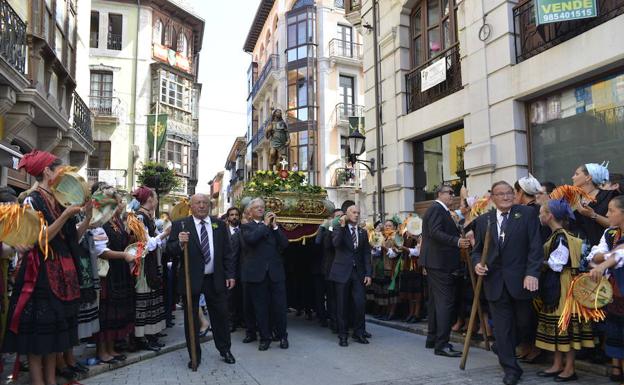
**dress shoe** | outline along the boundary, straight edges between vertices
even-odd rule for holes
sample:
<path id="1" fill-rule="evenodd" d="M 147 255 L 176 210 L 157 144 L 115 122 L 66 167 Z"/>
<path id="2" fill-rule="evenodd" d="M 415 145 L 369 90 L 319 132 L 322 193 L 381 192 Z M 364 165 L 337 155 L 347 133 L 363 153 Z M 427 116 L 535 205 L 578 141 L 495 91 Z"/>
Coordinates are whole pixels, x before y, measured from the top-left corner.
<path id="1" fill-rule="evenodd" d="M 343 337 L 340 337 L 339 340 L 339 346 L 343 347 L 347 347 L 348 345 L 348 343 L 347 338 Z"/>
<path id="2" fill-rule="evenodd" d="M 549 372 L 545 371 L 541 370 L 543 371 L 539 371 L 536 373 L 538 377 L 542 377 L 546 378 L 551 377 L 555 377 L 559 375 L 562 371 Z"/>
<path id="3" fill-rule="evenodd" d="M 554 379 L 555 382 L 569 382 L 578 380 L 578 377 L 576 373 L 571 374 L 573 375 L 567 377 L 563 377 L 559 375 L 557 375 Z"/>
<path id="4" fill-rule="evenodd" d="M 221 357 L 223 357 L 224 361 L 225 362 L 229 364 L 233 364 L 236 362 L 234 357 L 229 350 L 228 352 L 221 353 Z"/>
<path id="5" fill-rule="evenodd" d="M 242 342 L 246 344 L 249 343 L 253 342 L 257 340 L 257 337 L 254 335 L 246 335 Z"/>
<path id="6" fill-rule="evenodd" d="M 508 385 L 515 385 L 517 384 L 519 380 L 519 376 L 515 374 L 506 374 L 503 379 L 503 384 Z"/>
<path id="7" fill-rule="evenodd" d="M 261 341 L 258 348 L 259 351 L 264 351 L 268 350 L 270 345 L 271 341 Z"/>
<path id="8" fill-rule="evenodd" d="M 425 348 L 428 349 L 434 349 L 435 345 L 435 342 L 433 341 L 426 341 Z"/>
<path id="9" fill-rule="evenodd" d="M 490 347 L 491 351 L 495 354 L 498 355 L 498 352 L 496 343 L 492 343 Z"/>
<path id="10" fill-rule="evenodd" d="M 363 333 L 363 337 L 368 338 L 372 338 L 372 336 L 369 332 L 365 331 Z"/>
<path id="11" fill-rule="evenodd" d="M 369 344 L 369 341 L 363 336 L 358 336 L 356 335 L 351 338 L 356 342 L 363 344 Z"/>
<path id="12" fill-rule="evenodd" d="M 279 345 L 281 349 L 288 349 L 289 347 L 289 342 L 287 338 L 282 338 L 280 341 L 280 345 Z"/>
<path id="13" fill-rule="evenodd" d="M 435 349 L 434 352 L 435 355 L 441 356 L 454 358 L 461 357 L 461 352 L 455 351 L 451 348 L 447 347 L 443 349 Z"/>
<path id="14" fill-rule="evenodd" d="M 188 368 L 191 369 L 192 369 L 192 363 L 190 360 L 187 365 Z M 198 368 L 199 366 L 201 361 L 198 360 L 197 365 Z"/>
<path id="15" fill-rule="evenodd" d="M 274 334 L 272 338 L 273 343 L 274 342 L 277 342 L 281 340 L 282 339 L 278 336 Z"/>

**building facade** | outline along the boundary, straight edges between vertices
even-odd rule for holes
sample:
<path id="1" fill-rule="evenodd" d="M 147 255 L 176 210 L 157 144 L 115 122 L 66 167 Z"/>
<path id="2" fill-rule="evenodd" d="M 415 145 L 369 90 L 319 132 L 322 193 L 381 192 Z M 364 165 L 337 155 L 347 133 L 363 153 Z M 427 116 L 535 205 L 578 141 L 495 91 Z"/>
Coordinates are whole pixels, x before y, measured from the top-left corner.
<path id="1" fill-rule="evenodd" d="M 29 188 L 34 181 L 23 171 L 17 170 L 17 164 L 22 156 L 35 148 L 52 152 L 68 164 L 79 167 L 85 164 L 88 156 L 94 149 L 92 141 L 92 115 L 80 94 L 87 96 L 81 88 L 77 87 L 77 68 L 84 64 L 86 47 L 82 45 L 85 37 L 77 26 L 77 21 L 87 15 L 90 7 L 90 0 L 0 0 L 0 125 L 0 186 L 9 185 L 19 192 Z"/>
<path id="2" fill-rule="evenodd" d="M 198 130 L 198 108 L 201 86 L 198 82 L 199 56 L 203 37 L 204 21 L 176 2 L 165 0 L 143 1 L 140 5 L 122 0 L 114 1 L 93 0 L 89 20 L 90 39 L 89 80 L 89 105 L 95 116 L 94 143 L 95 151 L 89 159 L 87 173 L 91 181 L 105 180 L 129 191 L 136 185 L 136 176 L 145 162 L 154 161 L 165 164 L 176 172 L 182 183 L 172 194 L 172 198 L 193 194 L 197 183 Z M 172 202 L 163 202 L 163 209 L 167 210 Z M 158 133 L 166 128 L 166 135 L 161 139 Z M 157 135 L 148 135 L 148 131 L 154 132 L 155 126 Z"/>
<path id="3" fill-rule="evenodd" d="M 236 204 L 236 200 L 240 197 L 243 189 L 244 181 L 244 166 L 247 143 L 246 137 L 242 136 L 236 138 L 230 150 L 225 164 L 224 195 L 226 209 Z"/>
<path id="4" fill-rule="evenodd" d="M 251 55 L 251 63 L 247 74 L 249 95 L 247 101 L 247 145 L 245 153 L 245 177 L 249 178 L 254 171 L 267 168 L 270 146 L 265 136 L 274 109 L 281 109 L 289 130 L 290 142 L 286 161 L 288 169 L 306 172 L 309 182 L 326 187 L 330 199 L 339 206 L 346 198 L 363 203 L 364 195 L 361 184 L 364 174 L 359 165 L 347 164 L 347 138 L 349 134 L 349 118 L 362 118 L 364 99 L 364 79 L 362 69 L 362 47 L 361 36 L 345 17 L 343 0 L 261 0 L 244 45 L 244 51 Z"/>
<path id="5" fill-rule="evenodd" d="M 375 100 L 379 98 L 382 163 L 382 195 L 386 214 L 421 211 L 433 197 L 433 190 L 441 183 L 452 183 L 457 189 L 465 183 L 471 194 L 484 194 L 495 180 L 514 181 L 530 172 L 542 181 L 571 184 L 570 178 L 577 166 L 589 162 L 609 161 L 612 172 L 623 172 L 624 162 L 615 150 L 624 143 L 624 47 L 619 36 L 624 29 L 624 2 L 616 0 L 599 0 L 591 18 L 556 22 L 545 19 L 536 25 L 536 0 L 468 2 L 457 0 L 346 0 L 347 17 L 363 31 L 367 140 L 367 151 L 376 150 Z M 375 199 L 375 180 L 367 178 L 369 200 Z M 379 77 L 375 76 L 375 39 L 377 43 Z M 375 93 L 375 80 L 379 84 L 379 94 Z"/>

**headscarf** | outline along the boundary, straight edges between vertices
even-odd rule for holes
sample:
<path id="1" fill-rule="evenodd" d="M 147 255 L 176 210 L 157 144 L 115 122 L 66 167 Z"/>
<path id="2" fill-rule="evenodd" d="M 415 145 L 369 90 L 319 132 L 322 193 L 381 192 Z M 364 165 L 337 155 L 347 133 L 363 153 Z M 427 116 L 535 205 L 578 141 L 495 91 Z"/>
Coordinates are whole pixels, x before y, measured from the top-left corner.
<path id="1" fill-rule="evenodd" d="M 528 177 L 523 177 L 518 180 L 518 183 L 523 191 L 527 194 L 533 196 L 541 192 L 541 183 L 534 177 L 529 173 Z"/>
<path id="2" fill-rule="evenodd" d="M 132 192 L 132 196 L 142 205 L 153 195 L 154 190 L 148 187 L 144 186 L 140 186 Z"/>
<path id="3" fill-rule="evenodd" d="M 566 200 L 562 198 L 558 200 L 554 199 L 548 200 L 548 208 L 555 218 L 560 221 L 564 219 L 570 219 L 574 220 L 575 218 L 572 208 Z"/>
<path id="4" fill-rule="evenodd" d="M 601 164 L 593 163 L 589 163 L 585 164 L 585 166 L 594 183 L 597 185 L 599 185 L 609 181 L 609 177 L 608 162 L 604 162 Z"/>
<path id="5" fill-rule="evenodd" d="M 466 198 L 466 202 L 468 206 L 468 208 L 472 208 L 479 198 L 476 196 L 469 196 Z"/>
<path id="6" fill-rule="evenodd" d="M 27 173 L 35 177 L 36 177 L 42 174 L 45 168 L 50 166 L 54 162 L 59 158 L 48 152 L 35 149 L 29 153 L 25 154 L 20 161 L 18 165 L 18 169 L 24 168 Z"/>

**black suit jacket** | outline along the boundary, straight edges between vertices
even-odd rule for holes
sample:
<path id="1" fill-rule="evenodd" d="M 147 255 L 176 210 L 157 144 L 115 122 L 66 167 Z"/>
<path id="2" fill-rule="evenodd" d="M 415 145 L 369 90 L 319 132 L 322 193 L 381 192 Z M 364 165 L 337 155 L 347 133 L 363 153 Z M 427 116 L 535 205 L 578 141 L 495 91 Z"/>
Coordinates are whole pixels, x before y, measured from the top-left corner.
<path id="1" fill-rule="evenodd" d="M 200 294 L 204 276 L 204 258 L 201 249 L 199 236 L 196 229 L 193 217 L 189 217 L 173 222 L 171 233 L 168 240 L 166 249 L 169 254 L 176 255 L 183 255 L 183 251 L 178 240 L 179 233 L 183 231 L 190 232 L 190 237 L 188 245 L 191 287 L 191 292 L 194 296 Z M 229 233 L 227 227 L 224 222 L 214 217 L 210 217 L 213 228 L 213 244 L 214 252 L 212 256 L 214 260 L 214 268 L 213 279 L 216 291 L 221 292 L 226 290 L 225 279 L 235 279 L 235 262 L 230 243 Z M 185 292 L 184 258 L 182 256 L 179 270 L 178 288 L 181 293 Z M 181 226 L 184 222 L 184 228 Z"/>
<path id="2" fill-rule="evenodd" d="M 274 230 L 263 223 L 258 223 L 251 221 L 240 226 L 241 260 L 241 280 L 244 282 L 263 282 L 267 273 L 273 282 L 285 281 L 285 276 L 282 253 L 288 246 L 289 241 L 280 228 Z"/>
<path id="3" fill-rule="evenodd" d="M 480 261 L 484 246 L 488 217 L 490 221 L 490 244 L 486 264 L 488 268 L 488 272 L 484 279 L 484 287 L 486 298 L 491 301 L 495 301 L 500 298 L 504 285 L 514 299 L 529 299 L 535 294 L 523 288 L 524 276 L 539 277 L 543 261 L 543 246 L 541 242 L 539 219 L 532 208 L 515 204 L 511 209 L 508 219 L 503 243 L 499 244 L 497 225 L 496 210 L 492 210 L 476 219 L 475 232 L 475 246 L 472 253 L 472 261 L 474 266 Z"/>
<path id="4" fill-rule="evenodd" d="M 365 277 L 371 277 L 371 266 L 370 259 L 371 251 L 366 232 L 358 226 L 358 244 L 357 248 L 354 247 L 348 224 L 343 227 L 338 227 L 334 228 L 331 234 L 333 246 L 335 250 L 334 257 L 329 276 L 329 280 L 340 283 L 344 283 L 348 281 L 355 262 L 356 271 L 362 283 Z"/>
<path id="5" fill-rule="evenodd" d="M 458 227 L 448 211 L 436 200 L 427 210 L 423 218 L 422 241 L 421 251 L 419 263 L 426 268 L 448 271 L 453 271 L 460 268 L 460 251 L 458 246 L 458 242 L 460 238 L 460 232 Z"/>

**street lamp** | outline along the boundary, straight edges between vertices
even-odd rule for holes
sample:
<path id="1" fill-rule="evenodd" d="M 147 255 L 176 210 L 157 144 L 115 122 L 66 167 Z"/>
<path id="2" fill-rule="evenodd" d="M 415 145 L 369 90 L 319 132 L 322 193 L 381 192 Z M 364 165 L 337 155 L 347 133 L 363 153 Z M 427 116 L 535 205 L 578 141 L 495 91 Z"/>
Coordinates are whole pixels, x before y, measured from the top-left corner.
<path id="1" fill-rule="evenodd" d="M 368 170 L 372 177 L 375 175 L 375 159 L 371 158 L 370 160 L 358 159 L 359 156 L 364 152 L 365 146 L 365 137 L 356 129 L 348 136 L 349 154 L 349 160 L 354 166 L 356 162 L 357 163 L 362 163 Z"/>

